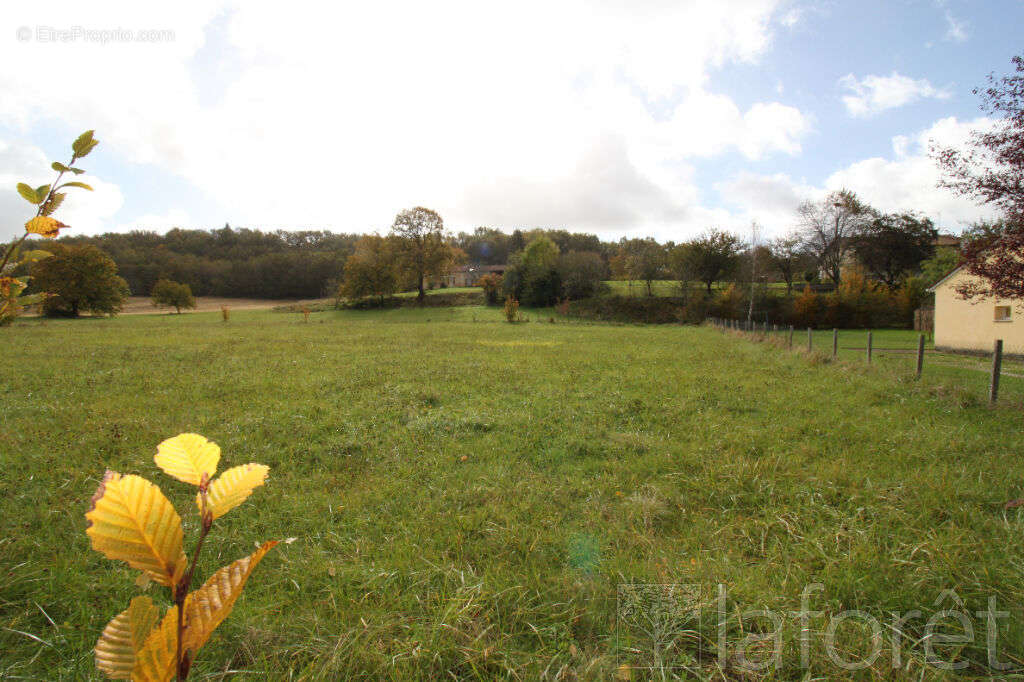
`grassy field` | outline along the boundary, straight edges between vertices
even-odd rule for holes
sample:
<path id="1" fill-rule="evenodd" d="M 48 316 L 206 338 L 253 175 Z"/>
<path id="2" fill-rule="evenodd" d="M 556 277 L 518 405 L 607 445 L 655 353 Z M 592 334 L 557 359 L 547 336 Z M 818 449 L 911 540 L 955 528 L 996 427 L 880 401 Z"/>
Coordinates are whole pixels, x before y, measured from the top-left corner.
<path id="1" fill-rule="evenodd" d="M 931 337 L 926 335 L 924 374 L 926 379 L 943 384 L 958 394 L 958 400 L 970 403 L 987 400 L 991 366 L 991 356 L 936 352 Z M 872 363 L 895 374 L 904 376 L 914 371 L 919 332 L 911 330 L 883 329 L 872 331 Z M 1019 407 L 1024 405 L 1024 361 L 1020 358 L 1004 357 L 1000 385 L 1000 397 L 1011 405 Z M 839 330 L 838 359 L 853 364 L 867 363 L 866 355 L 868 330 L 845 329 Z M 832 356 L 833 330 L 813 330 L 812 335 L 812 348 L 816 354 Z M 807 347 L 807 330 L 795 330 L 793 346 L 801 351 Z M 786 330 L 770 334 L 776 341 L 788 343 Z"/>
<path id="2" fill-rule="evenodd" d="M 985 674 L 985 623 L 973 614 L 992 598 L 1013 615 L 998 622 L 999 660 L 1024 663 L 1024 508 L 1004 510 L 1003 503 L 1023 495 L 1019 401 L 993 409 L 938 368 L 916 383 L 910 365 L 883 360 L 868 368 L 853 354 L 837 364 L 709 328 L 548 323 L 548 313 L 529 313 L 530 324 L 505 325 L 499 309 L 392 309 L 384 312 L 321 312 L 303 324 L 302 315 L 240 310 L 223 324 L 215 312 L 72 321 L 27 320 L 0 331 L 0 679 L 95 679 L 91 648 L 108 620 L 137 592 L 133 573 L 89 550 L 83 514 L 105 468 L 141 474 L 158 482 L 182 511 L 191 508 L 187 489 L 159 473 L 152 460 L 158 441 L 195 430 L 221 444 L 222 466 L 258 461 L 272 466 L 270 481 L 245 506 L 218 521 L 200 567 L 203 579 L 214 567 L 250 552 L 257 540 L 296 537 L 270 553 L 194 668 L 196 679 L 662 679 L 661 674 L 621 665 L 674 667 L 674 675 L 756 680 L 762 673 L 741 673 L 736 649 L 750 636 L 775 627 L 745 609 L 799 610 L 806 583 L 822 583 L 809 605 L 818 612 L 860 609 L 882 620 L 885 637 L 905 633 L 900 663 L 887 646 L 865 671 L 843 672 L 830 662 L 824 644 L 828 616 L 811 617 L 809 670 L 800 670 L 799 619 L 781 620 L 781 666 L 771 678 L 940 679 L 946 672 L 924 667 L 925 620 L 946 607 L 942 590 L 953 589 L 972 615 L 975 640 L 967 645 L 937 645 L 937 655 L 967 664 L 966 674 Z M 671 629 L 662 625 L 662 600 L 634 601 L 625 583 L 680 583 L 692 586 L 685 612 L 672 609 Z M 845 660 L 869 655 L 873 631 L 864 620 L 845 620 L 835 638 Z M 717 584 L 726 586 L 725 650 L 718 656 Z M 923 613 L 891 629 L 891 611 Z M 747 647 L 747 658 L 767 651 L 764 642 Z M 187 548 L 197 527 L 187 517 Z"/>

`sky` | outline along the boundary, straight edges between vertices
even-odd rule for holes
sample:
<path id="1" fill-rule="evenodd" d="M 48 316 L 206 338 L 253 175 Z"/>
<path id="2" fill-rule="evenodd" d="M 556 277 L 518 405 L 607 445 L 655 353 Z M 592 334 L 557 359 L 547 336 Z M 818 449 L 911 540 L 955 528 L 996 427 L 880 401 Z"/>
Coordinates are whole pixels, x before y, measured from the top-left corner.
<path id="1" fill-rule="evenodd" d="M 184 228 L 326 229 L 338 232 L 386 232 L 398 210 L 421 205 L 438 210 L 450 231 L 549 227 L 597 233 L 605 240 L 634 235 L 681 241 L 712 227 L 747 233 L 755 220 L 766 237 L 793 229 L 797 204 L 846 187 L 881 211 L 917 211 L 952 233 L 992 213 L 937 186 L 938 175 L 929 145 L 962 145 L 971 131 L 989 125 L 973 92 L 990 73 L 1009 74 L 1024 20 L 1024 0 L 817 0 L 519 0 L 515 2 L 268 2 L 229 0 L 166 3 L 74 1 L 5 5 L 0 27 L 0 240 L 17 235 L 32 209 L 14 191 L 17 181 L 40 185 L 51 180 L 50 160 L 66 161 L 73 137 L 91 127 L 102 144 L 80 163 L 96 191 L 71 194 L 58 215 L 77 234 Z"/>

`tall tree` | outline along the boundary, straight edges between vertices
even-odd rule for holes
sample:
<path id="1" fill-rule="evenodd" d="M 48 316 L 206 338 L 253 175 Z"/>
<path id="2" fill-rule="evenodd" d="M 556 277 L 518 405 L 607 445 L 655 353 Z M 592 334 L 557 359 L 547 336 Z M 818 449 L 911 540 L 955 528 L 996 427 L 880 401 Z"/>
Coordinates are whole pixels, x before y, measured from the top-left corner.
<path id="1" fill-rule="evenodd" d="M 837 285 L 841 282 L 841 272 L 852 244 L 852 239 L 871 218 L 873 211 L 850 191 L 844 189 L 827 194 L 820 202 L 807 201 L 798 206 L 798 222 L 805 249 L 813 255 L 822 271 Z"/>
<path id="2" fill-rule="evenodd" d="M 562 287 L 562 292 L 565 297 L 575 300 L 592 297 L 601 289 L 607 268 L 599 254 L 591 251 L 571 251 L 560 256 L 558 266 Z"/>
<path id="3" fill-rule="evenodd" d="M 153 287 L 151 294 L 151 299 L 154 306 L 173 306 L 179 315 L 182 308 L 194 309 L 197 304 L 188 284 L 180 283 L 165 279 L 160 279 Z"/>
<path id="4" fill-rule="evenodd" d="M 57 243 L 45 246 L 53 255 L 34 264 L 32 268 L 32 288 L 51 294 L 44 302 L 44 310 L 49 314 L 77 317 L 82 312 L 111 315 L 119 313 L 129 293 L 128 285 L 117 273 L 117 266 L 109 256 L 95 246 L 87 245 L 68 245 Z"/>
<path id="5" fill-rule="evenodd" d="M 636 280 L 644 282 L 648 296 L 653 296 L 653 281 L 660 279 L 666 275 L 667 255 L 665 247 L 652 238 L 634 239 L 623 238 L 620 242 L 620 251 L 623 255 L 623 260 L 626 272 L 631 281 Z"/>
<path id="6" fill-rule="evenodd" d="M 964 283 L 957 291 L 966 298 L 994 296 L 1011 299 L 1024 298 L 1024 169 L 1024 57 L 1014 56 L 1015 74 L 998 78 L 993 75 L 988 77 L 988 87 L 974 89 L 974 94 L 981 97 L 981 110 L 999 120 L 992 128 L 973 132 L 965 149 L 933 147 L 932 152 L 943 174 L 941 185 L 1000 211 L 1004 219 L 996 223 L 985 224 L 968 234 L 962 246 L 965 269 L 976 278 Z"/>
<path id="7" fill-rule="evenodd" d="M 533 237 L 523 250 L 512 258 L 512 267 L 505 273 L 503 284 L 505 292 L 529 306 L 546 306 L 554 304 L 561 294 L 561 282 L 558 268 L 559 248 L 551 239 L 541 232 Z"/>
<path id="8" fill-rule="evenodd" d="M 905 274 L 918 269 L 922 261 L 930 257 L 934 251 L 934 242 L 938 234 L 931 220 L 909 213 L 879 215 L 866 225 L 854 239 L 853 246 L 857 258 L 871 276 L 883 282 L 891 289 L 895 289 Z"/>
<path id="9" fill-rule="evenodd" d="M 385 238 L 375 234 L 363 236 L 357 243 L 354 251 L 345 262 L 344 278 L 338 294 L 345 297 L 356 298 L 368 296 L 378 296 L 382 305 L 385 296 L 394 293 L 398 285 L 398 274 L 395 261 L 396 240 L 392 238 Z"/>
<path id="10" fill-rule="evenodd" d="M 801 275 L 807 264 L 807 255 L 803 247 L 803 242 L 799 234 L 791 233 L 768 242 L 768 259 L 770 267 L 785 281 L 787 288 L 787 294 L 791 295 L 794 281 Z"/>
<path id="11" fill-rule="evenodd" d="M 392 233 L 397 239 L 397 257 L 404 270 L 417 283 L 418 293 L 418 300 L 422 302 L 425 297 L 425 284 L 428 278 L 434 276 L 439 277 L 444 275 L 453 264 L 454 254 L 444 232 L 443 220 L 439 214 L 432 210 L 422 207 L 404 210 L 397 214 L 392 227 Z"/>
<path id="12" fill-rule="evenodd" d="M 948 246 L 941 246 L 936 248 L 933 255 L 920 263 L 921 276 L 926 286 L 931 287 L 954 270 L 960 264 L 960 257 L 959 250 Z"/>
<path id="13" fill-rule="evenodd" d="M 673 253 L 673 262 L 680 281 L 696 280 L 705 284 L 707 293 L 710 294 L 714 283 L 723 279 L 735 272 L 740 263 L 741 240 L 735 234 L 712 228 L 696 238 L 677 246 Z"/>

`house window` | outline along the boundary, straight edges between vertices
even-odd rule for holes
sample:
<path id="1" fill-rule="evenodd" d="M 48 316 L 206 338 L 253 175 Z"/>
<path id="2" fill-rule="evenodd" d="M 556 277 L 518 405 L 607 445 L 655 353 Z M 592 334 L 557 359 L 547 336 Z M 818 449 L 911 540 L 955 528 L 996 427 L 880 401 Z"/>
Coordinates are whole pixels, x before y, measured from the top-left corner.
<path id="1" fill-rule="evenodd" d="M 1011 306 L 995 306 L 995 313 L 994 318 L 996 322 L 1008 322 L 1012 320 L 1012 313 Z"/>

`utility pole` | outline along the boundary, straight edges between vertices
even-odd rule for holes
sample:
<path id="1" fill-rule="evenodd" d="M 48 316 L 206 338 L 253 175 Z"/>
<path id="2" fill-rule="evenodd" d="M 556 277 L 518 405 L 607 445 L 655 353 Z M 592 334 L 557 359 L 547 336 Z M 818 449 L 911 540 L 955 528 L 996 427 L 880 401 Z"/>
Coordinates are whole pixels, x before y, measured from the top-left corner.
<path id="1" fill-rule="evenodd" d="M 751 222 L 751 241 L 750 245 L 751 263 L 750 299 L 747 318 L 748 326 L 752 325 L 755 293 L 755 286 L 757 279 L 757 249 L 760 239 L 760 227 L 756 220 Z"/>

